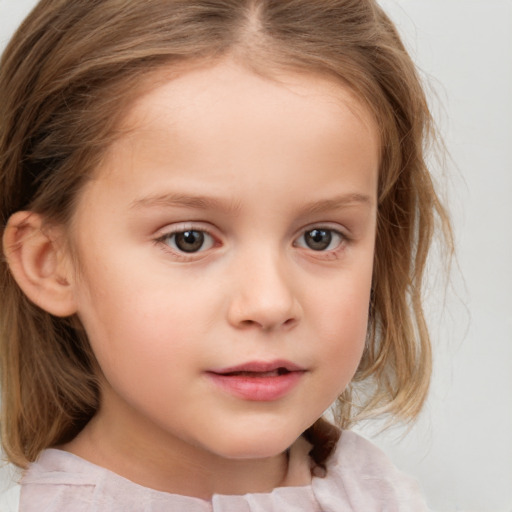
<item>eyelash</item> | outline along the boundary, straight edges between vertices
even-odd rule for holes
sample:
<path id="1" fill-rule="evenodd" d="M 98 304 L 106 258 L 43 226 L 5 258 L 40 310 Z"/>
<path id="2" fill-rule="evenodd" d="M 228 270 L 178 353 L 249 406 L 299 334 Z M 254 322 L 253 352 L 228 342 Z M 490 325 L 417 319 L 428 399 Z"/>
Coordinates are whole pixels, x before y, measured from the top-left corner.
<path id="1" fill-rule="evenodd" d="M 202 227 L 180 226 L 176 229 L 174 229 L 167 232 L 155 239 L 155 243 L 164 247 L 164 250 L 171 252 L 176 257 L 180 259 L 187 260 L 195 257 L 199 254 L 208 250 L 216 245 L 220 245 L 212 234 L 207 230 Z M 199 233 L 203 238 L 207 238 L 209 242 L 208 246 L 205 250 L 202 243 L 198 251 L 188 251 L 180 249 L 176 244 L 176 237 L 179 235 L 184 235 L 187 233 Z"/>
<path id="2" fill-rule="evenodd" d="M 347 242 L 347 237 L 338 230 L 329 227 L 319 226 L 315 226 L 305 230 L 300 237 L 295 240 L 293 246 L 304 248 L 304 249 L 313 251 L 318 254 L 325 253 L 332 254 L 337 252 L 343 244 Z M 310 240 L 314 244 L 322 244 L 327 243 L 326 248 L 314 248 L 310 245 L 308 245 L 307 241 L 308 235 Z M 304 238 L 304 245 L 301 245 L 298 241 Z M 324 236 L 327 235 L 327 240 L 321 240 L 322 236 Z M 328 248 L 335 242 L 335 247 Z"/>
<path id="3" fill-rule="evenodd" d="M 180 226 L 179 228 L 166 232 L 154 240 L 156 244 L 164 246 L 165 250 L 172 252 L 174 256 L 184 260 L 188 260 L 196 258 L 200 254 L 216 246 L 221 245 L 212 234 L 210 231 L 202 227 Z M 312 252 L 317 257 L 335 256 L 349 241 L 348 237 L 335 228 L 319 225 L 313 226 L 302 231 L 300 236 L 294 239 L 293 246 Z M 194 233 L 200 235 L 200 245 L 197 250 L 193 250 L 189 251 L 181 249 L 176 244 L 176 236 L 183 235 L 187 233 Z M 309 245 L 305 238 L 309 236 L 309 242 L 316 243 L 323 245 L 319 237 L 327 235 L 327 239 L 323 243 L 327 243 L 326 248 L 319 248 L 315 249 Z M 204 248 L 204 243 L 206 239 L 208 247 Z M 335 247 L 328 248 L 334 243 Z M 302 244 L 299 240 L 303 240 Z"/>

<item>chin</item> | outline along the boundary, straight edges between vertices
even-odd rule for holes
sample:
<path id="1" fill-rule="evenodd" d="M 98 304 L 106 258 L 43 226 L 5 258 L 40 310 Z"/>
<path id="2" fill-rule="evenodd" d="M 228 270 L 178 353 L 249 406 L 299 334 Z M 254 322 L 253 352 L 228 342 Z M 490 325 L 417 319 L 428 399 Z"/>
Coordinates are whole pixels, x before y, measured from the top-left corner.
<path id="1" fill-rule="evenodd" d="M 285 434 L 272 429 L 271 433 L 268 429 L 264 432 L 255 433 L 251 436 L 243 433 L 230 435 L 216 443 L 215 452 L 222 457 L 232 459 L 258 459 L 274 457 L 283 453 L 293 444 L 302 433 L 302 431 Z"/>

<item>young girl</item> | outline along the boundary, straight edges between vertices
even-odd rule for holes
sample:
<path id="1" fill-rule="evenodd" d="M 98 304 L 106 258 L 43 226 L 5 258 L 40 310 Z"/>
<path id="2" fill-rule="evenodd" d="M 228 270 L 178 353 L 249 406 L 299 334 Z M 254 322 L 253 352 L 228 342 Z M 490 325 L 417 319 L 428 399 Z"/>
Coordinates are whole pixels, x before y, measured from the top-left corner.
<path id="1" fill-rule="evenodd" d="M 406 421 L 418 415 L 429 386 L 430 346 L 421 306 L 421 281 L 436 218 L 448 226 L 424 161 L 423 149 L 430 132 L 430 117 L 417 73 L 390 20 L 373 0 L 41 0 L 5 49 L 0 71 L 0 200 L 3 247 L 1 285 L 2 444 L 9 461 L 21 470 L 2 498 L 1 510 L 38 511 L 370 511 L 425 511 L 416 486 L 392 466 L 380 451 L 346 428 L 360 417 L 384 413 Z M 334 402 L 336 426 L 321 417 Z"/>

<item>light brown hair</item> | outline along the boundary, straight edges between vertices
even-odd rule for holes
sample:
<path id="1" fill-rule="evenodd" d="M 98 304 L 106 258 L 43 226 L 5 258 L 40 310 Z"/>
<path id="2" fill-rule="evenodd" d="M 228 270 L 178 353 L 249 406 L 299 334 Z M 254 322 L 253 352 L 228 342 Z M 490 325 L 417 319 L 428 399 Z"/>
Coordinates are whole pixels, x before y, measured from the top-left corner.
<path id="1" fill-rule="evenodd" d="M 382 148 L 378 197 L 378 226 L 367 346 L 354 380 L 338 401 L 337 420 L 345 428 L 357 417 L 374 411 L 385 412 L 407 421 L 418 414 L 426 396 L 431 372 L 431 348 L 422 308 L 422 285 L 426 258 L 437 221 L 449 232 L 448 220 L 436 194 L 425 162 L 424 147 L 431 134 L 431 118 L 418 74 L 391 21 L 374 0 L 41 0 L 13 37 L 0 62 L 0 228 L 3 232 L 10 214 L 23 209 L 41 213 L 50 223 L 69 225 L 77 195 L 111 143 L 124 113 L 158 70 L 191 62 L 211 62 L 230 55 L 259 73 L 282 68 L 329 76 L 349 87 L 370 110 L 379 124 Z M 29 302 L 15 282 L 3 257 L 0 272 L 0 342 L 2 397 L 2 444 L 10 460 L 21 466 L 35 459 L 42 449 L 73 439 L 97 409 L 100 400 L 95 359 L 77 318 L 56 318 Z M 321 429 L 311 428 L 308 435 L 317 445 L 320 462 L 330 450 Z M 362 400 L 354 409 L 352 398 L 359 389 Z"/>

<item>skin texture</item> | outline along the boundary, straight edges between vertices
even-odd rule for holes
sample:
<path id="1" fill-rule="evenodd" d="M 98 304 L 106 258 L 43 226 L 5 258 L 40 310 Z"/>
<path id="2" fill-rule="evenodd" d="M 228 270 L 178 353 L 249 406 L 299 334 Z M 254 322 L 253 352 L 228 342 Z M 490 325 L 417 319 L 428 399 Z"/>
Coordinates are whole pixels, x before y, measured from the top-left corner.
<path id="1" fill-rule="evenodd" d="M 269 79 L 226 61 L 211 67 L 195 69 L 169 81 L 163 73 L 157 87 L 139 99 L 127 116 L 121 136 L 79 198 L 72 226 L 72 244 L 78 257 L 69 278 L 73 300 L 103 372 L 101 409 L 80 435 L 63 448 L 114 471 L 138 483 L 164 491 L 207 498 L 214 493 L 234 494 L 269 491 L 282 484 L 286 471 L 285 450 L 325 411 L 352 378 L 364 349 L 374 250 L 379 143 L 376 126 L 368 113 L 348 90 L 323 78 L 289 73 Z M 209 372 L 254 361 L 267 362 L 286 360 L 303 369 L 291 389 L 275 400 L 243 399 L 217 385 Z M 195 252 L 181 252 L 173 233 L 189 230 L 205 232 L 205 243 Z M 303 234 L 315 228 L 330 230 L 332 241 L 323 251 L 310 248 Z"/>

